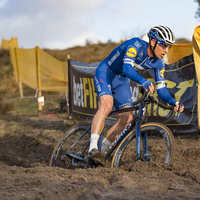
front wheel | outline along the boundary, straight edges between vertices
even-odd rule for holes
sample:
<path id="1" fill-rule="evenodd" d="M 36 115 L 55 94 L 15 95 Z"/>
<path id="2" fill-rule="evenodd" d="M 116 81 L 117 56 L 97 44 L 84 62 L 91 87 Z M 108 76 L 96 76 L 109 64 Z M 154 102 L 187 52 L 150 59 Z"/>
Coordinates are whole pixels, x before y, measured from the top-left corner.
<path id="1" fill-rule="evenodd" d="M 147 133 L 147 145 L 148 153 L 146 154 L 145 155 L 148 155 L 148 161 L 160 163 L 164 164 L 171 163 L 172 163 L 174 159 L 175 149 L 175 144 L 174 137 L 172 133 L 169 128 L 162 124 L 155 122 L 152 122 L 141 125 L 141 136 L 143 133 Z M 136 155 L 136 130 L 134 129 L 123 139 L 117 148 L 114 155 L 112 160 L 111 167 L 120 168 L 124 169 L 125 170 L 130 170 L 131 167 L 136 160 L 137 160 Z M 142 142 L 141 141 L 140 148 L 141 154 L 141 158 L 143 157 L 144 158 L 144 152 L 142 152 L 143 148 Z"/>
<path id="2" fill-rule="evenodd" d="M 82 122 L 84 123 L 79 123 L 70 128 L 61 138 L 55 147 L 50 160 L 50 166 L 53 167 L 57 167 L 73 169 L 78 168 L 84 168 L 86 165 L 86 159 L 88 151 L 90 139 L 90 126 L 92 126 L 88 123 Z"/>

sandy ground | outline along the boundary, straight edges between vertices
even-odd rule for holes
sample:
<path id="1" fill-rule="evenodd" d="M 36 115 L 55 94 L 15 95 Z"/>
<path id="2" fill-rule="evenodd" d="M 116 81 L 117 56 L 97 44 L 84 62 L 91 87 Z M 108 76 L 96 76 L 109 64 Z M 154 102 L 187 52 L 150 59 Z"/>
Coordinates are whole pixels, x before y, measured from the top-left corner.
<path id="1" fill-rule="evenodd" d="M 113 169 L 106 167 L 101 167 L 94 169 L 80 169 L 72 170 L 48 167 L 52 151 L 58 140 L 63 134 L 68 127 L 76 122 L 68 119 L 66 116 L 56 117 L 43 117 L 7 114 L 0 118 L 0 200 L 46 200 L 65 199 L 70 200 L 103 199 L 118 200 L 133 199 L 200 199 L 200 137 L 198 133 L 193 133 L 186 135 L 175 136 L 176 146 L 176 153 L 175 162 L 171 165 L 157 165 L 152 163 L 136 162 L 131 172 L 126 171 L 119 169 Z"/>

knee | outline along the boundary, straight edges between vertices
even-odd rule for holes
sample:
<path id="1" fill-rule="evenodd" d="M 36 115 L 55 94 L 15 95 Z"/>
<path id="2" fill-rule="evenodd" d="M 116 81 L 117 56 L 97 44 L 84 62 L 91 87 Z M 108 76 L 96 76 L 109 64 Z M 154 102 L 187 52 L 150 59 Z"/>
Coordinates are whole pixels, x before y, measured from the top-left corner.
<path id="1" fill-rule="evenodd" d="M 99 110 L 102 112 L 104 112 L 108 114 L 112 109 L 113 105 L 113 97 L 109 95 L 103 95 L 105 96 L 101 96 L 99 102 L 99 107 L 98 111 Z"/>
<path id="2" fill-rule="evenodd" d="M 106 102 L 101 103 L 100 109 L 106 111 L 104 112 L 108 112 L 108 113 L 112 110 L 113 104 L 109 102 L 104 101 Z"/>

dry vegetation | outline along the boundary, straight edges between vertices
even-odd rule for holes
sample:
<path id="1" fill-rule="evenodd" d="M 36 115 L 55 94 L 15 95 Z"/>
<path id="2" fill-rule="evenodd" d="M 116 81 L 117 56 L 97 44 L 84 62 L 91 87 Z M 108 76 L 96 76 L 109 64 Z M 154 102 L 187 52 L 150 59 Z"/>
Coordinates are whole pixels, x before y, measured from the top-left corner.
<path id="1" fill-rule="evenodd" d="M 99 42 L 98 44 L 93 44 L 89 43 L 85 46 L 78 46 L 62 50 L 54 50 L 44 49 L 46 52 L 53 56 L 61 61 L 67 61 L 67 56 L 70 55 L 70 58 L 76 60 L 83 62 L 89 63 L 98 62 L 102 61 L 112 50 L 120 44 L 121 43 L 108 42 L 110 43 L 103 43 Z M 181 38 L 176 41 L 177 44 L 190 43 L 192 42 L 188 40 L 183 38 Z"/>
<path id="2" fill-rule="evenodd" d="M 102 43 L 94 44 L 89 44 L 85 46 L 78 46 L 70 48 L 63 50 L 51 50 L 45 49 L 46 52 L 53 56 L 62 61 L 67 61 L 67 55 L 70 55 L 70 58 L 76 60 L 83 62 L 89 63 L 98 62 L 102 61 L 115 47 L 119 45 L 119 43 L 114 43 L 110 42 L 112 43 L 105 43 L 107 44 Z"/>

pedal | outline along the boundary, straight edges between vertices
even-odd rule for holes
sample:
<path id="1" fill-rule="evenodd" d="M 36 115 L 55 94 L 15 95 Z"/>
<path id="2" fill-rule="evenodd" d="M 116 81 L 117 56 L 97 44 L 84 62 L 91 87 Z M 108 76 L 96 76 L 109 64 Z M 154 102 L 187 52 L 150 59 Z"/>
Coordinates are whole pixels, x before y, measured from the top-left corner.
<path id="1" fill-rule="evenodd" d="M 151 162 L 152 160 L 151 156 L 149 155 L 151 154 L 144 154 L 143 159 L 145 161 Z"/>

